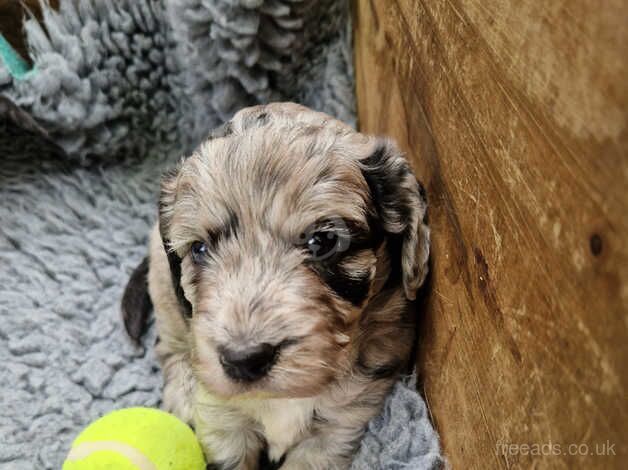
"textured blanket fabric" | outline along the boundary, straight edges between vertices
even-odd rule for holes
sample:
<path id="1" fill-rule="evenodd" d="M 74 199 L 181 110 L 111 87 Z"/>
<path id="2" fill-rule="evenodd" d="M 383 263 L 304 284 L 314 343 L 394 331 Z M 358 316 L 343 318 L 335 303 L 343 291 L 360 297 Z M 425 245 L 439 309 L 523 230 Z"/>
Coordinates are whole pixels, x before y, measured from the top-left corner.
<path id="1" fill-rule="evenodd" d="M 354 107 L 347 2 L 337 0 L 62 0 L 60 13 L 44 8 L 45 29 L 30 19 L 25 28 L 35 69 L 18 80 L 0 63 L 0 373 L 0 469 L 59 469 L 73 437 L 89 422 L 110 410 L 134 405 L 159 406 L 161 378 L 152 350 L 154 331 L 149 332 L 145 348 L 134 348 L 123 334 L 118 303 L 131 270 L 145 254 L 148 230 L 155 217 L 155 198 L 160 174 L 175 160 L 188 152 L 211 128 L 228 118 L 241 106 L 274 100 L 294 100 L 352 122 Z M 411 386 L 399 382 L 380 416 L 370 424 L 353 469 L 436 468 L 442 463 L 436 435 L 429 422 L 424 403 Z"/>

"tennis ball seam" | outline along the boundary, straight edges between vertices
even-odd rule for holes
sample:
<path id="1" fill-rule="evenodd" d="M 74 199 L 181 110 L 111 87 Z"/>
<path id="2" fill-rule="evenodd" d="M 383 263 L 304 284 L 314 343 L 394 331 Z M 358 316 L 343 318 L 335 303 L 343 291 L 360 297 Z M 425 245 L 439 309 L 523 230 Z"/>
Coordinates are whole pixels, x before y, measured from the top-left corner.
<path id="1" fill-rule="evenodd" d="M 66 460 L 70 462 L 85 459 L 95 452 L 102 451 L 109 451 L 118 453 L 126 458 L 140 470 L 158 470 L 154 463 L 140 451 L 129 445 L 115 441 L 94 441 L 92 442 L 84 442 L 72 448 Z"/>

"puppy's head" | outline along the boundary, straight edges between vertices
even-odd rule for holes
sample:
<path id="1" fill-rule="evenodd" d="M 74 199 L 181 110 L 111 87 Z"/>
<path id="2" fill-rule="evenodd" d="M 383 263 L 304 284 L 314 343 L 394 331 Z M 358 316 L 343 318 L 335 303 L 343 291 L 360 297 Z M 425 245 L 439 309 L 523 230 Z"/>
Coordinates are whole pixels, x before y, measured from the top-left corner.
<path id="1" fill-rule="evenodd" d="M 277 397 L 301 397 L 316 394 L 350 364 L 352 339 L 359 335 L 359 321 L 371 298 L 384 288 L 400 288 L 410 300 L 427 273 L 428 231 L 423 221 L 426 207 L 417 182 L 405 159 L 390 141 L 365 136 L 326 115 L 292 104 L 283 103 L 244 109 L 163 180 L 160 204 L 160 228 L 182 309 L 189 318 L 195 373 L 208 389 L 225 396 L 253 393 Z"/>

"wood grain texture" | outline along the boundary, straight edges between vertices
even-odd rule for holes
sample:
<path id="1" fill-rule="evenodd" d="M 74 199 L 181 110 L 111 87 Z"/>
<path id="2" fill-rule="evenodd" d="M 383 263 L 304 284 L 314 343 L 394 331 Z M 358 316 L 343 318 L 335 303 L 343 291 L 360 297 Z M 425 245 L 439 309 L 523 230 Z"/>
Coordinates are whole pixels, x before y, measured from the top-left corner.
<path id="1" fill-rule="evenodd" d="M 428 190 L 433 241 L 431 289 L 426 305 L 418 365 L 427 399 L 446 454 L 455 468 L 626 468 L 628 453 L 628 3 L 622 0 L 539 2 L 529 0 L 356 0 L 354 25 L 359 120 L 362 131 L 392 135 L 404 149 Z M 614 445 L 607 456 L 583 455 L 570 444 L 586 444 L 593 455 L 607 442 Z M 547 445 L 534 456 L 531 448 L 506 449 L 503 444 Z"/>

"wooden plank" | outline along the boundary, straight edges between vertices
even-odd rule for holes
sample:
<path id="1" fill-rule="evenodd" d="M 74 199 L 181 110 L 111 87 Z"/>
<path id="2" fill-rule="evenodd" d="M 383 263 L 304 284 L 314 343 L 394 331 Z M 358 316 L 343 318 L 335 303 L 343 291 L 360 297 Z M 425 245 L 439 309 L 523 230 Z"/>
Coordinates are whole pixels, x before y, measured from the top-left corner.
<path id="1" fill-rule="evenodd" d="M 396 137 L 428 189 L 433 237 L 433 271 L 424 317 L 418 367 L 428 401 L 446 453 L 454 468 L 624 468 L 628 457 L 628 28 L 627 1 L 536 2 L 531 0 L 356 0 L 354 28 L 359 119 L 362 130 Z M 585 451 L 612 455 L 578 455 Z"/>

